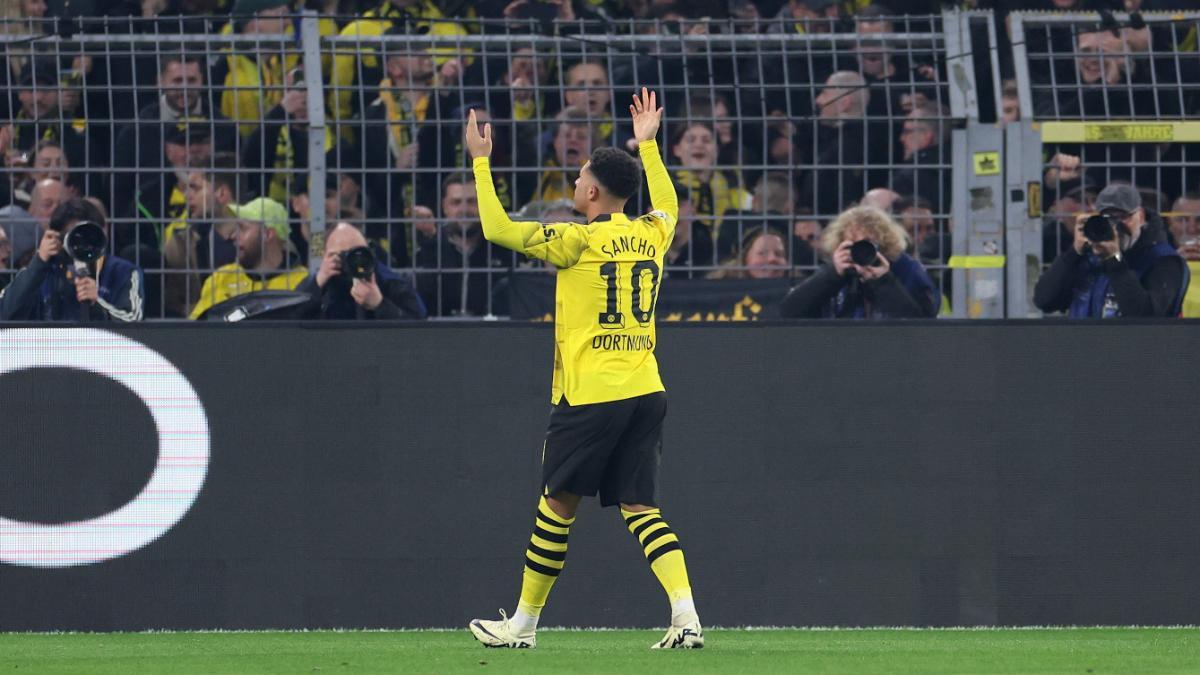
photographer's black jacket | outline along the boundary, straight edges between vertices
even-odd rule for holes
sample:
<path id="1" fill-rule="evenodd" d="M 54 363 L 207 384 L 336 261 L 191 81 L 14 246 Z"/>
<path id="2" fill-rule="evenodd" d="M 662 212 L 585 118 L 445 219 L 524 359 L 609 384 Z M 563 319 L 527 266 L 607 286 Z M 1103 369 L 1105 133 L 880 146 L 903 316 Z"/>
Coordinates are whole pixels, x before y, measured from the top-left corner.
<path id="1" fill-rule="evenodd" d="M 936 290 L 923 267 L 905 253 L 891 263 L 891 271 L 875 281 L 864 282 L 854 275 L 840 276 L 832 264 L 825 264 L 813 275 L 791 290 L 781 303 L 780 315 L 784 318 L 934 318 L 937 314 Z"/>
<path id="2" fill-rule="evenodd" d="M 115 256 L 107 256 L 100 261 L 98 279 L 98 303 L 85 307 L 77 301 L 72 264 L 64 255 L 45 263 L 35 253 L 28 267 L 22 270 L 0 294 L 0 320 L 55 321 L 139 321 L 143 319 L 145 299 L 143 273 L 135 264 Z"/>
<path id="3" fill-rule="evenodd" d="M 1034 304 L 1044 312 L 1068 312 L 1072 318 L 1139 317 L 1171 317 L 1179 314 L 1189 275 L 1185 262 L 1166 241 L 1166 226 L 1157 213 L 1147 211 L 1147 223 L 1135 244 L 1122 253 L 1124 260 L 1117 261 L 1114 257 L 1102 262 L 1093 255 L 1080 255 L 1071 247 L 1059 255 L 1051 266 L 1037 281 L 1034 293 Z"/>
<path id="4" fill-rule="evenodd" d="M 374 310 L 367 310 L 356 303 L 350 293 L 351 279 L 343 274 L 329 278 L 323 289 L 317 285 L 315 275 L 310 274 L 295 290 L 309 293 L 313 298 L 313 302 L 306 306 L 300 317 L 306 319 L 365 320 L 374 319 L 425 319 L 427 315 L 426 307 L 408 276 L 397 274 L 377 260 L 375 270 L 375 279 L 383 296 L 381 304 Z"/>

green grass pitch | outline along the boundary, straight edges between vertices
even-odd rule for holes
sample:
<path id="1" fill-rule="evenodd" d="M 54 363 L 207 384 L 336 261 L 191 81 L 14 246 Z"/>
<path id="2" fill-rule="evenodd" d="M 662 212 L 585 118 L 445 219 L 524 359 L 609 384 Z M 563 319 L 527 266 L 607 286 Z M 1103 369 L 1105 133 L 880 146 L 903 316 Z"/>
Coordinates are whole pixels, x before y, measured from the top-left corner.
<path id="1" fill-rule="evenodd" d="M 1200 628 L 976 629 L 948 630 L 881 629 L 839 630 L 752 629 L 706 631 L 707 648 L 691 652 L 650 652 L 647 646 L 660 635 L 657 631 L 542 630 L 537 650 L 497 650 L 480 648 L 467 631 L 397 631 L 68 634 L 0 634 L 0 675 L 11 673 L 120 673 L 347 673 L 380 672 L 429 673 L 786 673 L 1110 673 L 1200 673 Z"/>

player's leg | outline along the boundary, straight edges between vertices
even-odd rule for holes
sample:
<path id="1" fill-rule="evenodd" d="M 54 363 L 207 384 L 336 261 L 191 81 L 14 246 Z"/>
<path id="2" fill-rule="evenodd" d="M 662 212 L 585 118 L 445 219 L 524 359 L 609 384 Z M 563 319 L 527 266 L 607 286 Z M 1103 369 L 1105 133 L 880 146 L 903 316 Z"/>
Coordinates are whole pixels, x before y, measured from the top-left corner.
<path id="1" fill-rule="evenodd" d="M 666 592 L 671 606 L 671 626 L 662 640 L 655 644 L 652 648 L 703 648 L 704 640 L 693 598 L 684 555 L 678 537 L 671 529 L 658 508 L 643 504 L 621 503 L 621 512 L 629 531 L 637 538 L 652 571 Z"/>
<path id="2" fill-rule="evenodd" d="M 476 638 L 486 646 L 503 647 L 532 647 L 536 645 L 535 633 L 538 621 L 551 589 L 565 565 L 568 538 L 581 497 L 595 495 L 614 445 L 632 407 L 608 404 L 572 406 L 564 400 L 552 413 L 543 454 L 543 496 L 539 501 L 533 530 L 525 555 L 520 600 L 512 618 L 503 615 L 499 621 L 474 619 L 469 626 Z"/>
<path id="3" fill-rule="evenodd" d="M 684 555 L 678 537 L 670 527 L 657 505 L 657 484 L 662 445 L 662 427 L 666 412 L 666 394 L 659 393 L 640 397 L 638 408 L 619 442 L 601 491 L 602 504 L 616 494 L 627 528 L 636 537 L 653 572 L 668 595 L 672 613 L 671 630 L 655 647 L 703 647 L 703 637 L 694 603 Z"/>
<path id="4" fill-rule="evenodd" d="M 475 619 L 468 626 L 479 642 L 489 647 L 532 648 L 536 646 L 536 630 L 539 617 L 554 584 L 565 563 L 569 533 L 581 496 L 561 491 L 552 496 L 543 495 L 539 500 L 532 534 L 526 551 L 520 597 L 516 610 L 511 618 L 502 611 L 500 620 Z"/>

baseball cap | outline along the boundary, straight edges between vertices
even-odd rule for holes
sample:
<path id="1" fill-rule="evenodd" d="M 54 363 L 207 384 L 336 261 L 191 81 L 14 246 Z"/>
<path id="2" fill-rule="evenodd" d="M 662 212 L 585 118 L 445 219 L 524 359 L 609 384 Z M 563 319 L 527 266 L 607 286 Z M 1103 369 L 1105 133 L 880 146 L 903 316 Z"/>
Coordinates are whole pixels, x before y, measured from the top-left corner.
<path id="1" fill-rule="evenodd" d="M 270 198 L 261 197 L 239 206 L 230 206 L 230 209 L 237 219 L 261 223 L 275 232 L 279 240 L 286 243 L 289 239 L 290 233 L 287 211 L 280 203 Z"/>
<path id="2" fill-rule="evenodd" d="M 53 58 L 42 57 L 28 60 L 20 70 L 19 82 L 23 86 L 37 85 L 58 86 L 59 79 L 58 64 Z"/>
<path id="3" fill-rule="evenodd" d="M 1142 206 L 1141 195 L 1134 186 L 1126 184 L 1114 184 L 1106 187 L 1101 191 L 1097 198 L 1094 206 L 1095 210 L 1102 213 L 1111 209 L 1129 213 L 1136 210 Z"/>

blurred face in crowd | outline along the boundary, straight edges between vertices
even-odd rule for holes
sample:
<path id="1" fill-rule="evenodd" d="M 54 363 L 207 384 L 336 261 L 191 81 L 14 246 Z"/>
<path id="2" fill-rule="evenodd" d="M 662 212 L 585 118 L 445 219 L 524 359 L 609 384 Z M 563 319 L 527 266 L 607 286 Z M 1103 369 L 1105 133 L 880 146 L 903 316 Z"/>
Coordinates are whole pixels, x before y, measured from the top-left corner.
<path id="1" fill-rule="evenodd" d="M 427 52 L 419 49 L 419 53 L 392 55 L 386 60 L 386 73 L 393 87 L 399 87 L 412 84 L 429 85 L 433 80 L 435 73 L 435 67 L 433 59 Z"/>
<path id="2" fill-rule="evenodd" d="M 249 34 L 285 34 L 288 21 L 285 17 L 289 11 L 287 5 L 281 6 L 260 11 L 246 25 L 243 32 Z"/>
<path id="3" fill-rule="evenodd" d="M 609 110 L 612 94 L 604 67 L 598 64 L 588 63 L 580 63 L 568 70 L 565 97 L 567 105 L 585 110 L 593 117 L 606 117 L 610 114 Z"/>
<path id="4" fill-rule="evenodd" d="M 733 142 L 733 125 L 729 108 L 723 99 L 715 99 L 713 102 L 712 113 L 715 120 L 713 126 L 719 142 L 726 145 Z"/>
<path id="5" fill-rule="evenodd" d="M 1090 210 L 1091 204 L 1082 202 L 1073 196 L 1062 196 L 1052 203 L 1046 215 L 1056 220 L 1065 232 L 1069 234 L 1074 232 L 1076 214 Z"/>
<path id="6" fill-rule="evenodd" d="M 783 240 L 779 235 L 773 232 L 764 232 L 753 239 L 745 253 L 745 263 L 749 277 L 757 279 L 780 278 L 786 275 L 785 267 L 787 263 L 786 250 Z"/>
<path id="7" fill-rule="evenodd" d="M 905 120 L 900 138 L 903 149 L 903 156 L 905 160 L 910 159 L 923 150 L 935 145 L 936 137 L 930 125 L 925 120 L 909 118 Z"/>
<path id="8" fill-rule="evenodd" d="M 20 0 L 20 4 L 22 15 L 27 18 L 42 18 L 46 15 L 48 8 L 47 4 L 45 0 Z"/>
<path id="9" fill-rule="evenodd" d="M 456 222 L 465 229 L 470 225 L 477 225 L 479 216 L 475 182 L 466 183 L 453 183 L 446 186 L 442 202 L 442 213 L 447 220 Z"/>
<path id="10" fill-rule="evenodd" d="M 717 154 L 717 147 L 713 131 L 706 125 L 696 124 L 689 127 L 672 149 L 673 154 L 678 158 L 682 165 L 690 169 L 707 169 L 712 167 L 716 164 Z"/>
<path id="11" fill-rule="evenodd" d="M 548 67 L 546 61 L 537 57 L 536 53 L 532 47 L 523 47 L 515 51 L 510 61 L 509 69 L 506 82 L 511 83 L 521 80 L 528 86 L 537 85 L 543 85 L 547 82 L 548 74 Z"/>
<path id="12" fill-rule="evenodd" d="M 167 141 L 164 145 L 164 154 L 170 166 L 175 169 L 177 173 L 184 173 L 181 182 L 186 180 L 186 169 L 190 166 L 206 164 L 212 153 L 212 147 L 210 139 L 195 139 L 185 144 L 171 141 Z"/>
<path id="13" fill-rule="evenodd" d="M 205 173 L 198 171 L 191 171 L 188 175 L 184 194 L 189 216 L 193 218 L 211 218 L 215 210 L 215 192 L 212 185 L 207 179 Z"/>
<path id="14" fill-rule="evenodd" d="M 36 184 L 31 197 L 29 212 L 36 219 L 41 227 L 46 228 L 52 213 L 67 196 L 65 185 L 60 181 L 53 179 L 44 179 Z"/>
<path id="15" fill-rule="evenodd" d="M 1200 199 L 1190 199 L 1186 197 L 1181 197 L 1175 201 L 1172 211 L 1182 215 L 1171 216 L 1168 221 L 1170 229 L 1179 245 L 1192 240 L 1200 239 Z"/>
<path id="16" fill-rule="evenodd" d="M 820 222 L 815 220 L 797 220 L 793 226 L 793 232 L 794 236 L 804 241 L 815 249 L 819 246 L 819 239 L 823 230 Z"/>
<path id="17" fill-rule="evenodd" d="M 1018 97 L 1012 97 L 1006 96 L 1002 98 L 1002 120 L 1005 125 L 1014 122 L 1019 121 L 1020 117 L 1020 109 Z"/>
<path id="18" fill-rule="evenodd" d="M 36 90 L 28 89 L 19 90 L 18 97 L 25 115 L 31 119 L 38 119 L 54 117 L 58 113 L 59 99 L 57 89 L 42 84 Z"/>
<path id="19" fill-rule="evenodd" d="M 277 242 L 275 232 L 256 221 L 239 220 L 234 237 L 237 263 L 244 269 L 249 270 L 257 269 L 263 264 L 264 258 L 263 253 L 264 247 Z"/>
<path id="20" fill-rule="evenodd" d="M 11 265 L 12 250 L 10 241 L 7 232 L 0 226 L 0 269 L 8 269 Z"/>
<path id="21" fill-rule="evenodd" d="M 325 247 L 326 252 L 338 253 L 360 247 L 367 246 L 367 241 L 364 235 L 356 228 L 347 222 L 341 222 L 327 235 Z"/>
<path id="22" fill-rule="evenodd" d="M 200 66 L 197 62 L 184 62 L 172 61 L 167 63 L 160 76 L 159 86 L 168 105 L 177 112 L 189 111 L 199 102 L 203 83 Z"/>
<path id="23" fill-rule="evenodd" d="M 581 167 L 590 155 L 592 148 L 592 128 L 590 124 L 565 121 L 558 125 L 553 143 L 553 147 L 558 163 L 565 168 Z"/>
<path id="24" fill-rule="evenodd" d="M 847 116 L 854 104 L 855 94 L 849 89 L 833 86 L 825 86 L 815 100 L 819 120 L 837 120 Z"/>
<path id="25" fill-rule="evenodd" d="M 803 20 L 807 32 L 821 33 L 832 32 L 833 24 L 831 20 L 838 18 L 838 10 L 835 4 L 818 11 L 810 8 L 805 0 L 789 0 L 788 9 L 793 19 Z"/>
<path id="26" fill-rule="evenodd" d="M 65 155 L 60 147 L 47 145 L 40 148 L 35 156 L 32 168 L 31 176 L 35 181 L 39 181 L 50 178 L 65 182 L 66 178 L 66 171 L 69 167 Z"/>
<path id="27" fill-rule="evenodd" d="M 888 77 L 892 74 L 893 67 L 885 45 L 881 42 L 872 40 L 861 43 L 857 48 L 858 60 L 862 74 L 866 77 L 881 79 Z"/>
<path id="28" fill-rule="evenodd" d="M 1088 84 L 1098 83 L 1102 80 L 1109 84 L 1116 84 L 1122 79 L 1125 68 L 1125 59 L 1120 54 L 1125 50 L 1121 38 L 1114 36 L 1108 31 L 1079 34 L 1077 50 L 1081 54 L 1075 58 L 1081 81 Z M 1101 55 L 1105 55 L 1102 60 Z"/>
<path id="29" fill-rule="evenodd" d="M 909 234 L 912 241 L 918 246 L 923 242 L 925 238 L 934 232 L 935 224 L 931 210 L 921 206 L 912 205 L 906 208 L 899 214 L 901 223 Z"/>

